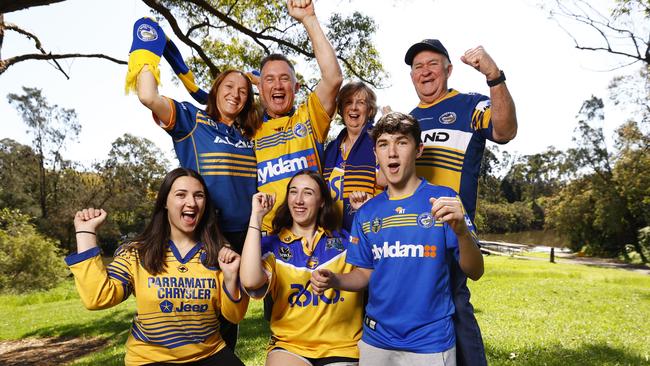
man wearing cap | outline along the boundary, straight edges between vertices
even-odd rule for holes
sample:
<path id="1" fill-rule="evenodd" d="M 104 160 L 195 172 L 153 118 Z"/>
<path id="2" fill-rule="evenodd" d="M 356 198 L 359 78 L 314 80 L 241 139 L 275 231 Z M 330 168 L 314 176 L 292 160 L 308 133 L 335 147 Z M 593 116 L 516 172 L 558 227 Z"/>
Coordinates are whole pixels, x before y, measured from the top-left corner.
<path id="1" fill-rule="evenodd" d="M 484 75 L 490 90 L 490 97 L 474 93 L 464 94 L 449 88 L 447 84 L 453 68 L 447 50 L 438 39 L 426 39 L 411 46 L 405 56 L 405 63 L 411 67 L 411 78 L 419 99 L 419 105 L 410 112 L 420 123 L 424 151 L 416 164 L 417 175 L 424 177 L 433 184 L 448 186 L 458 193 L 469 217 L 474 221 L 480 166 L 487 139 L 497 143 L 506 143 L 515 137 L 517 130 L 517 122 L 514 102 L 505 83 L 505 75 L 486 51 L 480 46 L 469 50 L 461 57 L 461 61 L 473 67 Z M 470 301 L 470 292 L 466 285 L 467 279 L 456 261 L 450 260 L 451 283 L 455 307 L 454 324 L 456 332 L 457 365 L 487 365 L 480 330 Z"/>

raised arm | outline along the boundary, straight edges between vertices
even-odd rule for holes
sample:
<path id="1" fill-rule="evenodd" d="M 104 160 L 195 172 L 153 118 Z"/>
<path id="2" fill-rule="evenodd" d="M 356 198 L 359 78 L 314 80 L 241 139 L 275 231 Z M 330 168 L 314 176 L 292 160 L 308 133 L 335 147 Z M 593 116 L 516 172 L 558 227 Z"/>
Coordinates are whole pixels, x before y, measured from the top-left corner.
<path id="1" fill-rule="evenodd" d="M 138 97 L 141 103 L 155 114 L 157 118 L 166 123 L 170 121 L 172 110 L 168 100 L 159 94 L 157 83 L 153 74 L 147 65 L 145 65 L 137 77 L 137 85 L 136 89 Z"/>
<path id="2" fill-rule="evenodd" d="M 74 218 L 77 246 L 77 253 L 67 256 L 65 260 L 74 276 L 76 286 L 83 304 L 87 309 L 94 310 L 108 308 L 119 304 L 129 296 L 131 289 L 130 263 L 128 254 L 118 256 L 106 269 L 102 261 L 96 238 L 98 228 L 105 220 L 107 216 L 106 212 L 101 209 L 87 208 L 76 213 Z"/>
<path id="3" fill-rule="evenodd" d="M 493 139 L 498 142 L 507 142 L 513 139 L 517 133 L 517 122 L 515 104 L 504 81 L 490 87 L 491 111 L 491 115 L 493 130 Z M 484 50 L 482 46 L 477 47 L 469 50 L 461 57 L 461 61 L 473 67 L 486 76 L 486 81 L 494 81 L 501 77 L 501 71 L 488 53 Z"/>
<path id="4" fill-rule="evenodd" d="M 441 197 L 437 199 L 433 198 L 429 199 L 432 204 L 432 213 L 436 220 L 448 223 L 457 237 L 460 255 L 459 262 L 461 268 L 468 277 L 475 281 L 479 279 L 483 275 L 484 269 L 484 264 L 483 257 L 478 246 L 470 232 L 465 221 L 465 216 L 460 199 L 456 197 Z"/>
<path id="5" fill-rule="evenodd" d="M 332 116 L 335 112 L 336 106 L 335 100 L 343 79 L 341 70 L 337 60 L 335 51 L 322 29 L 315 13 L 313 2 L 310 0 L 288 0 L 288 9 L 291 16 L 303 24 L 311 41 L 314 52 L 321 74 L 321 80 L 316 87 L 315 92 L 328 115 Z"/>
<path id="6" fill-rule="evenodd" d="M 261 192 L 257 192 L 252 199 L 252 210 L 247 234 L 242 252 L 240 271 L 240 279 L 244 288 L 252 290 L 258 289 L 265 285 L 269 279 L 267 275 L 264 271 L 261 255 L 261 227 L 263 218 L 272 208 L 274 204 L 274 196 Z"/>

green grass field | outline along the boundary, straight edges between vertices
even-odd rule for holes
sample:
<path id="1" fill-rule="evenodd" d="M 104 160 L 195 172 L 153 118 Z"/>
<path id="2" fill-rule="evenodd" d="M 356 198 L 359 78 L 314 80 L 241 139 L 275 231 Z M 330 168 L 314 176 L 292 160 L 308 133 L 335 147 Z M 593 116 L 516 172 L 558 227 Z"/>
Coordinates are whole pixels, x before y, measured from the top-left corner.
<path id="1" fill-rule="evenodd" d="M 585 266 L 521 260 L 507 257 L 486 257 L 486 275 L 480 281 L 470 284 L 472 299 L 483 334 L 489 365 L 650 365 L 650 276 L 616 269 L 604 269 Z M 8 340 L 47 336 L 90 337 L 99 336 L 109 338 L 109 346 L 101 351 L 75 361 L 73 365 L 121 365 L 127 335 L 134 304 L 132 299 L 112 309 L 92 312 L 84 309 L 78 299 L 72 282 L 68 281 L 54 290 L 20 296 L 8 295 L 0 296 L 0 311 L 6 315 L 0 322 L 0 340 Z M 254 300 L 241 327 L 237 353 L 247 365 L 262 365 L 268 334 L 267 323 L 263 320 L 260 302 Z"/>

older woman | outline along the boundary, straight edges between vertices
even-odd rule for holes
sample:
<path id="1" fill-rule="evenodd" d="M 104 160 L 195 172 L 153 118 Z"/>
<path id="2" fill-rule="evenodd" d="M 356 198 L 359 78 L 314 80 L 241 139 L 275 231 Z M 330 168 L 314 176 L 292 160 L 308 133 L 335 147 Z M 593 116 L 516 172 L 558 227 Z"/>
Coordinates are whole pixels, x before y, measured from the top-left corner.
<path id="1" fill-rule="evenodd" d="M 372 196 L 380 188 L 376 186 L 377 177 L 376 161 L 373 149 L 373 143 L 368 134 L 368 130 L 372 127 L 377 110 L 376 96 L 372 89 L 362 82 L 351 82 L 342 87 L 337 97 L 337 109 L 344 122 L 345 126 L 336 139 L 329 144 L 325 150 L 324 167 L 324 174 L 342 217 L 342 227 L 349 231 L 355 214 L 350 202 L 350 197 L 353 192 L 362 192 Z"/>
<path id="2" fill-rule="evenodd" d="M 151 219 L 143 233 L 118 249 L 112 263 L 105 268 L 96 241 L 97 231 L 108 215 L 104 210 L 89 208 L 77 212 L 74 219 L 78 252 L 65 258 L 75 278 L 76 285 L 84 305 L 91 310 L 104 309 L 117 305 L 133 294 L 136 298 L 136 313 L 126 345 L 125 365 L 160 365 L 175 364 L 198 366 L 218 364 L 244 365 L 225 344 L 219 330 L 220 314 L 233 323 L 241 322 L 247 309 L 248 297 L 240 293 L 238 280 L 239 256 L 227 247 L 218 229 L 216 217 L 205 183 L 199 174 L 189 169 L 177 168 L 166 175 L 159 190 Z"/>
<path id="3" fill-rule="evenodd" d="M 269 213 L 274 204 L 274 196 L 261 192 L 254 195 L 248 233 L 242 256 L 240 276 L 242 284 L 253 297 L 260 298 L 267 294 L 273 297 L 270 325 L 272 335 L 268 350 L 266 365 L 299 366 L 336 364 L 340 366 L 357 364 L 358 353 L 357 344 L 361 336 L 362 318 L 362 295 L 352 292 L 334 290 L 316 296 L 309 287 L 311 272 L 322 267 L 334 271 L 349 272 L 354 268 L 344 262 L 349 244 L 348 233 L 335 230 L 339 222 L 334 204 L 325 181 L 318 172 L 303 170 L 292 177 L 286 188 L 286 198 L 276 211 L 272 235 L 261 237 L 260 226 L 265 215 Z"/>

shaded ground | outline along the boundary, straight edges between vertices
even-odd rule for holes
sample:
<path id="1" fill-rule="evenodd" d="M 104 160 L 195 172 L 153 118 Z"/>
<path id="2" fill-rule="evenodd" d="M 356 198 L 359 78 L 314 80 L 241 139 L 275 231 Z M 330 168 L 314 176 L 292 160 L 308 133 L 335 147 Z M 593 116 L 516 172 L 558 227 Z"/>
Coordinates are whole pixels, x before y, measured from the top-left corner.
<path id="1" fill-rule="evenodd" d="M 19 340 L 5 341 L 0 341 L 0 365 L 9 366 L 47 366 L 64 364 L 89 353 L 94 352 L 104 347 L 108 343 L 106 339 L 97 337 L 93 338 L 73 338 L 49 337 L 47 338 L 28 338 Z"/>

